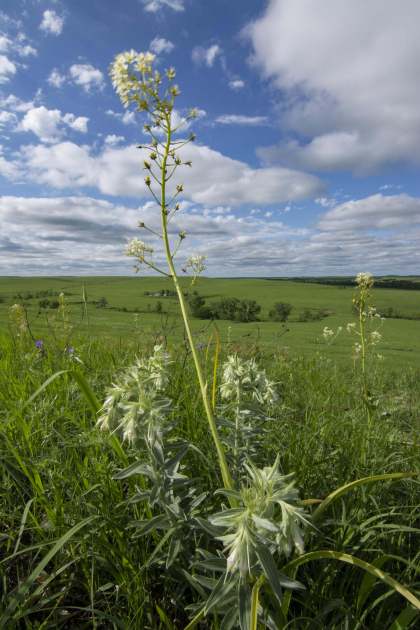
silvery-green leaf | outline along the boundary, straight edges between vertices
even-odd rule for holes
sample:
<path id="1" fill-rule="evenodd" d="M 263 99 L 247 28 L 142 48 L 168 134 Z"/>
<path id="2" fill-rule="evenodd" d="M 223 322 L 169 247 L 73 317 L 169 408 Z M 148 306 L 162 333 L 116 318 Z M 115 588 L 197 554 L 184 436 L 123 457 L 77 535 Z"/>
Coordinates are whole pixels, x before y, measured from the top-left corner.
<path id="1" fill-rule="evenodd" d="M 207 615 L 211 610 L 215 609 L 220 602 L 223 601 L 230 592 L 234 587 L 236 583 L 233 579 L 226 581 L 224 575 L 222 575 L 216 584 L 205 605 L 205 614 Z"/>
<path id="2" fill-rule="evenodd" d="M 254 514 L 252 518 L 257 527 L 261 527 L 263 529 L 277 533 L 278 531 L 278 526 L 274 523 L 266 518 L 262 518 Z"/>
<path id="3" fill-rule="evenodd" d="M 273 592 L 277 598 L 280 604 L 282 600 L 282 588 L 277 569 L 276 565 L 270 552 L 265 546 L 261 545 L 257 545 L 255 550 L 259 561 L 266 577 L 271 587 Z"/>
<path id="4" fill-rule="evenodd" d="M 238 591 L 238 598 L 239 620 L 241 630 L 249 630 L 251 621 L 251 589 L 248 583 L 241 580 Z"/>
<path id="5" fill-rule="evenodd" d="M 169 528 L 170 524 L 166 515 L 162 514 L 153 517 L 149 519 L 140 521 L 134 521 L 130 523 L 129 527 L 136 528 L 136 532 L 137 536 L 142 536 L 156 529 L 161 529 L 166 530 Z"/>

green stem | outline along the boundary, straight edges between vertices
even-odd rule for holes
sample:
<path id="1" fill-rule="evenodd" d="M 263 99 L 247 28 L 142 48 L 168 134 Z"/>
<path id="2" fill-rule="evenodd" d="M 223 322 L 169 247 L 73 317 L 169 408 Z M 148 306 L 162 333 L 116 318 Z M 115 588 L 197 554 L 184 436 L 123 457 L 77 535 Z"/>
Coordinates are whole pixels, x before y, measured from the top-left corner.
<path id="1" fill-rule="evenodd" d="M 217 451 L 223 481 L 225 489 L 233 489 L 234 487 L 232 478 L 228 467 L 224 450 L 219 436 L 215 419 L 207 393 L 207 385 L 204 378 L 203 372 L 195 345 L 187 311 L 185 300 L 176 272 L 171 251 L 168 234 L 167 223 L 167 216 L 168 210 L 166 204 L 166 165 L 170 150 L 171 144 L 171 131 L 170 114 L 165 113 L 167 125 L 167 136 L 161 170 L 162 174 L 161 193 L 161 208 L 162 232 L 166 256 L 168 265 L 177 294 L 187 336 L 194 362 L 204 406 L 213 440 Z"/>
<path id="2" fill-rule="evenodd" d="M 258 618 L 259 593 L 259 592 L 264 580 L 264 576 L 260 576 L 260 577 L 255 583 L 252 589 L 251 598 L 251 603 L 250 626 L 250 630 L 257 630 Z"/>
<path id="3" fill-rule="evenodd" d="M 370 434 L 372 422 L 372 414 L 370 406 L 366 373 L 366 331 L 364 315 L 367 301 L 364 290 L 362 289 L 360 298 L 359 309 L 359 328 L 361 344 L 361 360 L 363 384 L 363 398 L 368 420 L 368 435 Z M 366 444 L 363 445 L 363 459 L 366 460 Z"/>
<path id="4" fill-rule="evenodd" d="M 239 383 L 237 386 L 237 395 L 235 415 L 235 428 L 234 447 L 234 451 L 233 456 L 235 469 L 236 473 L 236 477 L 239 478 L 239 440 L 240 420 L 241 398 L 241 389 Z"/>

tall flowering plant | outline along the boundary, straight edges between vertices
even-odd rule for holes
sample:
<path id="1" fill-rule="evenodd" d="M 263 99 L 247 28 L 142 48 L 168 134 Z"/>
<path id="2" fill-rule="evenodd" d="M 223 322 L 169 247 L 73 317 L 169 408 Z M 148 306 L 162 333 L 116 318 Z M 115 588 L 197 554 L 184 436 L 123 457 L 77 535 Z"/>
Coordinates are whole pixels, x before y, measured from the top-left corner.
<path id="1" fill-rule="evenodd" d="M 383 324 L 383 319 L 371 302 L 372 289 L 374 285 L 374 279 L 371 273 L 365 272 L 359 272 L 355 278 L 356 286 L 356 290 L 353 299 L 353 304 L 357 318 L 356 322 L 347 323 L 347 332 L 353 335 L 356 339 L 353 348 L 353 352 L 354 362 L 360 362 L 360 370 L 362 382 L 362 398 L 367 414 L 369 431 L 372 425 L 373 414 L 376 404 L 375 398 L 370 390 L 368 379 L 369 375 L 368 364 L 368 359 L 375 357 L 380 360 L 383 356 L 375 352 L 377 345 L 382 341 L 382 335 L 379 331 L 379 327 Z"/>
<path id="2" fill-rule="evenodd" d="M 217 453 L 224 488 L 218 492 L 222 502 L 215 510 L 207 503 L 208 493 L 199 487 L 199 480 L 189 478 L 182 461 L 191 444 L 178 441 L 174 419 L 173 402 L 167 394 L 169 355 L 158 345 L 149 359 L 137 361 L 126 373 L 119 376 L 109 390 L 98 421 L 98 427 L 121 435 L 122 439 L 138 448 L 144 458 L 115 475 L 118 480 L 141 474 L 144 483 L 130 499 L 131 503 L 144 502 L 147 519 L 133 522 L 137 537 L 151 535 L 157 543 L 144 569 L 156 568 L 172 578 L 170 605 L 183 600 L 188 587 L 196 592 L 201 600 L 186 607 L 193 617 L 184 630 L 190 630 L 214 614 L 218 627 L 257 630 L 259 623 L 268 628 L 287 628 L 291 590 L 304 588 L 295 578 L 298 567 L 306 562 L 328 558 L 358 565 L 386 582 L 420 609 L 420 601 L 384 573 L 348 554 L 332 551 L 305 552 L 304 543 L 312 530 L 305 504 L 319 504 L 313 515 L 315 521 L 339 497 L 356 484 L 371 482 L 367 478 L 340 488 L 323 500 L 302 501 L 291 477 L 280 474 L 278 458 L 271 467 L 257 467 L 248 460 L 253 453 L 250 443 L 256 421 L 265 416 L 265 408 L 276 402 L 275 386 L 253 360 L 246 362 L 230 356 L 223 367 L 220 395 L 226 414 L 222 441 L 208 394 L 205 376 L 195 344 L 183 292 L 178 279 L 175 258 L 187 234 L 181 230 L 174 241 L 170 239 L 168 226 L 180 208 L 178 199 L 184 188 L 173 179 L 179 166 L 191 167 L 191 161 L 183 161 L 181 148 L 194 140 L 194 133 L 181 140 L 177 134 L 186 122 L 198 116 L 192 109 L 180 124 L 173 108 L 180 91 L 175 82 L 176 71 L 171 67 L 163 74 L 153 68 L 154 54 L 131 51 L 118 54 L 110 68 L 113 84 L 125 107 L 131 106 L 146 116 L 145 130 L 150 142 L 138 147 L 147 152 L 143 164 L 146 174 L 144 181 L 159 209 L 161 227 L 158 233 L 141 221 L 138 227 L 163 242 L 166 266 L 163 270 L 153 257 L 155 248 L 149 243 L 135 237 L 127 246 L 126 254 L 135 259 L 136 270 L 146 267 L 173 280 L 195 368 L 204 409 Z M 194 255 L 184 263 L 183 269 L 190 271 L 194 281 L 204 270 L 204 256 Z M 233 481 L 226 453 L 230 455 L 235 477 Z"/>
<path id="3" fill-rule="evenodd" d="M 171 184 L 171 193 L 168 194 L 169 184 L 180 166 L 191 166 L 191 162 L 182 160 L 180 149 L 195 139 L 192 133 L 186 138 L 180 140 L 176 134 L 185 123 L 197 117 L 197 110 L 192 109 L 181 123 L 175 123 L 174 108 L 175 100 L 181 91 L 174 81 L 176 76 L 175 68 L 168 68 L 163 75 L 153 68 L 154 55 L 148 52 L 140 53 L 132 50 L 117 55 L 111 67 L 110 72 L 113 84 L 124 106 L 133 106 L 137 111 L 145 113 L 147 120 L 143 128 L 150 138 L 149 143 L 138 146 L 148 152 L 148 159 L 143 160 L 146 173 L 145 182 L 160 210 L 161 232 L 157 235 L 162 239 L 167 265 L 167 270 L 160 269 L 153 261 L 153 247 L 136 238 L 127 245 L 126 253 L 135 259 L 137 269 L 146 266 L 161 274 L 172 278 L 178 298 L 186 332 L 195 366 L 204 408 L 217 453 L 221 473 L 225 488 L 233 489 L 233 483 L 209 398 L 203 370 L 193 337 L 184 295 L 179 282 L 175 262 L 175 257 L 186 235 L 185 232 L 180 232 L 175 243 L 171 242 L 168 229 L 169 223 L 180 208 L 178 197 L 183 191 L 183 183 Z M 205 269 L 203 256 L 192 256 L 186 263 L 186 267 L 191 269 L 194 278 Z M 146 231 L 152 231 L 145 223 L 141 222 L 138 227 Z"/>

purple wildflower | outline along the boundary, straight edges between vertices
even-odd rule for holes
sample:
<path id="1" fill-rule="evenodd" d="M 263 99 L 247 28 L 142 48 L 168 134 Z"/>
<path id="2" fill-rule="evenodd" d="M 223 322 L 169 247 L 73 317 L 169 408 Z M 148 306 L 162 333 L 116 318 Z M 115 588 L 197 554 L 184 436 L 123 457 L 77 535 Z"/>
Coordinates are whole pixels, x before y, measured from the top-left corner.
<path id="1" fill-rule="evenodd" d="M 37 349 L 42 350 L 44 345 L 43 340 L 40 339 L 35 341 L 35 345 Z"/>

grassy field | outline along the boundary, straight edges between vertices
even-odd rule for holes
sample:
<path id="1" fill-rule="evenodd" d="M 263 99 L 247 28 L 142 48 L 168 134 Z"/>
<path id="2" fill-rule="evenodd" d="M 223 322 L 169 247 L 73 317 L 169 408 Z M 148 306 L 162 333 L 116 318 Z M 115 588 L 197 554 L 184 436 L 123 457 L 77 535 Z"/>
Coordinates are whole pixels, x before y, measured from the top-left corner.
<path id="1" fill-rule="evenodd" d="M 288 281 L 248 279 L 201 279 L 197 287 L 210 303 L 224 297 L 256 299 L 262 306 L 261 321 L 247 324 L 193 320 L 199 357 L 211 393 L 216 422 L 237 487 L 246 483 L 240 501 L 248 500 L 250 479 L 244 461 L 263 468 L 277 461 L 281 474 L 294 473 L 299 494 L 288 502 L 309 499 L 305 516 L 313 521 L 304 534 L 305 555 L 293 557 L 280 543 L 264 543 L 275 559 L 275 567 L 256 549 L 248 578 L 227 573 L 222 583 L 217 572 L 229 565 L 212 518 L 220 510 L 229 515 L 228 504 L 216 491 L 222 484 L 219 466 L 175 300 L 145 294 L 173 288 L 158 278 L 4 278 L 0 280 L 0 477 L 0 627 L 20 630 L 69 628 L 171 630 L 190 628 L 216 630 L 252 627 L 248 623 L 252 581 L 263 577 L 258 629 L 402 630 L 416 627 L 419 611 L 419 492 L 420 320 L 388 319 L 381 325 L 383 362 L 371 357 L 364 377 L 359 362 L 352 361 L 352 338 L 344 328 L 355 318 L 352 308 L 353 289 Z M 146 361 L 157 339 L 165 344 L 171 358 L 164 381 L 165 399 L 135 367 L 128 370 L 140 356 Z M 377 288 L 373 301 L 380 310 L 391 307 L 408 317 L 418 316 L 420 292 Z M 232 379 L 224 361 L 256 361 L 260 372 L 231 389 L 232 402 L 226 402 L 222 385 Z M 108 409 L 115 427 L 113 433 L 98 431 L 98 411 L 112 384 L 127 397 Z M 276 301 L 290 302 L 294 307 L 287 326 L 266 321 L 268 312 Z M 13 303 L 25 304 L 31 331 L 13 326 L 8 311 Z M 55 299 L 64 290 L 69 312 L 39 308 L 39 299 Z M 261 524 L 267 538 L 266 520 L 253 521 L 252 511 L 258 503 L 253 499 L 243 507 L 249 530 Z M 304 308 L 329 311 L 322 321 L 298 322 Z M 322 337 L 323 326 L 344 330 L 330 346 Z M 362 478 L 363 485 L 326 500 L 331 491 Z M 123 440 L 122 428 L 136 416 L 136 423 L 130 431 L 132 443 Z M 266 387 L 268 398 L 254 397 L 246 387 Z M 287 518 L 264 507 L 265 518 Z M 220 356 L 213 329 L 215 324 L 220 332 Z M 301 547 L 303 541 L 293 528 L 289 532 Z M 196 612 L 200 618 L 194 626 L 187 625 Z M 100 298 L 108 300 L 105 308 L 95 307 Z M 87 316 L 81 292 L 87 297 Z"/>
<path id="2" fill-rule="evenodd" d="M 195 288 L 210 303 L 224 297 L 255 299 L 262 307 L 260 322 L 244 323 L 216 321 L 223 342 L 253 343 L 276 350 L 285 349 L 295 355 L 312 356 L 319 351 L 340 361 L 348 362 L 353 340 L 345 331 L 346 324 L 354 319 L 352 308 L 353 288 L 339 287 L 280 280 L 248 279 L 219 279 L 201 278 Z M 161 334 L 173 342 L 179 340 L 183 335 L 176 299 L 145 296 L 145 292 L 154 292 L 172 288 L 170 281 L 160 278 L 123 277 L 55 278 L 3 278 L 0 282 L 0 327 L 7 328 L 9 306 L 20 299 L 13 296 L 48 290 L 58 292 L 65 291 L 71 308 L 71 318 L 77 332 L 101 337 L 151 339 Z M 390 366 L 420 366 L 420 320 L 388 318 L 383 325 L 380 352 Z M 420 317 L 420 291 L 374 288 L 373 302 L 380 312 L 391 307 L 409 317 Z M 34 337 L 42 337 L 48 329 L 47 319 L 53 320 L 54 311 L 38 309 L 39 299 L 25 299 Z M 294 307 L 286 326 L 267 321 L 269 309 L 278 301 L 289 302 Z M 330 314 L 322 321 L 302 322 L 296 321 L 304 308 L 325 309 Z M 204 344 L 209 338 L 211 327 L 210 321 L 194 320 L 193 324 L 198 340 Z M 336 330 L 341 325 L 344 330 L 328 348 L 322 336 L 324 325 Z M 86 288 L 89 312 L 89 325 L 86 318 L 82 319 L 82 296 L 83 284 Z M 96 308 L 93 303 L 104 296 L 108 302 L 108 308 Z M 186 291 L 191 291 L 190 281 L 186 278 L 182 280 Z M 157 302 L 162 304 L 163 314 L 155 312 Z"/>
<path id="3" fill-rule="evenodd" d="M 365 373 L 352 354 L 356 337 L 346 332 L 346 324 L 357 319 L 352 305 L 355 289 L 285 280 L 201 278 L 196 288 L 209 304 L 225 297 L 255 299 L 262 307 L 260 321 L 246 324 L 227 321 L 192 320 L 197 349 L 218 430 L 237 495 L 229 511 L 230 495 L 219 494 L 224 480 L 201 397 L 191 352 L 185 341 L 176 299 L 153 294 L 172 289 L 170 282 L 154 278 L 98 277 L 82 278 L 0 278 L 0 566 L 0 628 L 14 629 L 211 630 L 415 630 L 420 617 L 419 439 L 420 397 L 420 319 L 420 291 L 374 288 L 372 300 L 380 312 L 392 308 L 407 319 L 370 320 L 379 326 L 384 339 L 367 354 Z M 280 475 L 293 473 L 298 493 L 289 489 L 290 478 L 280 477 L 276 491 L 288 505 L 288 516 L 272 504 L 273 481 L 260 485 L 275 461 Z M 246 574 L 228 569 L 232 553 L 220 540 L 227 533 L 246 548 Z M 267 321 L 270 308 L 279 300 L 294 305 L 287 325 Z M 261 582 L 259 624 L 250 625 L 251 589 Z M 24 304 L 31 329 L 10 318 L 10 307 L 16 303 Z M 328 313 L 321 321 L 298 321 L 304 308 Z M 65 309 L 39 308 L 40 299 L 56 300 L 65 292 Z M 344 330 L 329 344 L 323 337 L 323 327 Z M 260 479 L 253 489 L 249 463 L 259 468 Z M 163 344 L 161 358 L 148 359 L 156 342 Z M 305 509 L 305 527 L 289 516 Z M 191 291 L 189 279 L 183 278 L 184 291 Z M 222 514 L 222 525 L 213 521 Z M 96 307 L 106 297 L 106 306 Z"/>
<path id="4" fill-rule="evenodd" d="M 102 322 L 94 310 L 92 317 L 97 334 L 104 328 L 110 337 L 80 336 L 76 360 L 45 336 L 45 349 L 37 351 L 32 342 L 2 336 L 0 351 L 0 472 L 0 627 L 10 629 L 179 630 L 185 628 L 218 575 L 208 569 L 199 584 L 194 581 L 198 571 L 194 544 L 222 557 L 222 544 L 204 531 L 190 532 L 194 519 L 180 520 L 176 560 L 168 566 L 167 554 L 174 554 L 164 531 L 157 529 L 139 538 L 136 529 L 160 510 L 146 500 L 131 502 L 132 496 L 144 492 L 150 481 L 140 474 L 121 480 L 114 478 L 118 471 L 148 460 L 144 448 L 121 441 L 119 436 L 97 430 L 95 407 L 72 375 L 76 369 L 101 403 L 110 384 L 140 354 L 151 352 L 151 339 L 132 336 L 131 314 L 101 312 Z M 305 358 L 247 344 L 225 344 L 220 360 L 221 367 L 228 353 L 238 349 L 243 357 L 252 354 L 274 382 L 279 398 L 252 441 L 253 461 L 258 466 L 271 465 L 278 456 L 282 473 L 294 472 L 301 498 L 320 500 L 344 483 L 369 476 L 419 470 L 418 420 L 420 413 L 420 371 L 379 364 L 369 374 L 369 387 L 375 398 L 372 427 L 368 427 L 358 370 L 317 353 Z M 395 577 L 404 588 L 419 596 L 419 484 L 415 477 L 376 482 L 352 490 L 329 506 L 323 519 L 305 535 L 305 550 L 320 555 L 326 550 L 339 558 L 355 556 Z M 326 558 L 303 565 L 296 576 L 307 590 L 294 592 L 286 617 L 275 628 L 302 630 L 399 630 L 417 627 L 418 611 L 390 586 L 353 565 Z M 223 505 L 223 498 L 214 491 L 222 486 L 217 461 L 197 390 L 194 369 L 184 345 L 170 346 L 172 358 L 167 396 L 174 401 L 173 417 L 175 436 L 192 444 L 182 463 L 182 473 L 205 499 L 199 513 L 206 519 Z M 89 292 L 123 302 L 124 286 L 132 289 L 132 299 L 126 298 L 126 306 L 135 305 L 139 286 L 155 286 L 155 281 L 109 279 L 87 283 Z M 220 605 L 196 627 L 200 630 L 238 627 L 224 622 L 235 609 L 231 600 L 226 613 Z M 345 318 L 350 292 L 319 291 L 318 304 L 336 304 Z M 288 289 L 296 304 L 304 288 L 282 283 L 263 282 L 266 308 L 272 299 L 266 292 Z M 47 281 L 44 285 L 77 290 L 81 281 Z M 214 374 L 204 348 L 199 352 L 210 384 Z M 203 282 L 210 295 L 212 287 L 230 289 L 229 282 Z M 215 408 L 221 420 L 227 413 L 218 394 Z M 39 387 L 58 372 L 57 377 L 27 404 Z M 116 332 L 112 327 L 113 316 L 121 323 Z"/>

